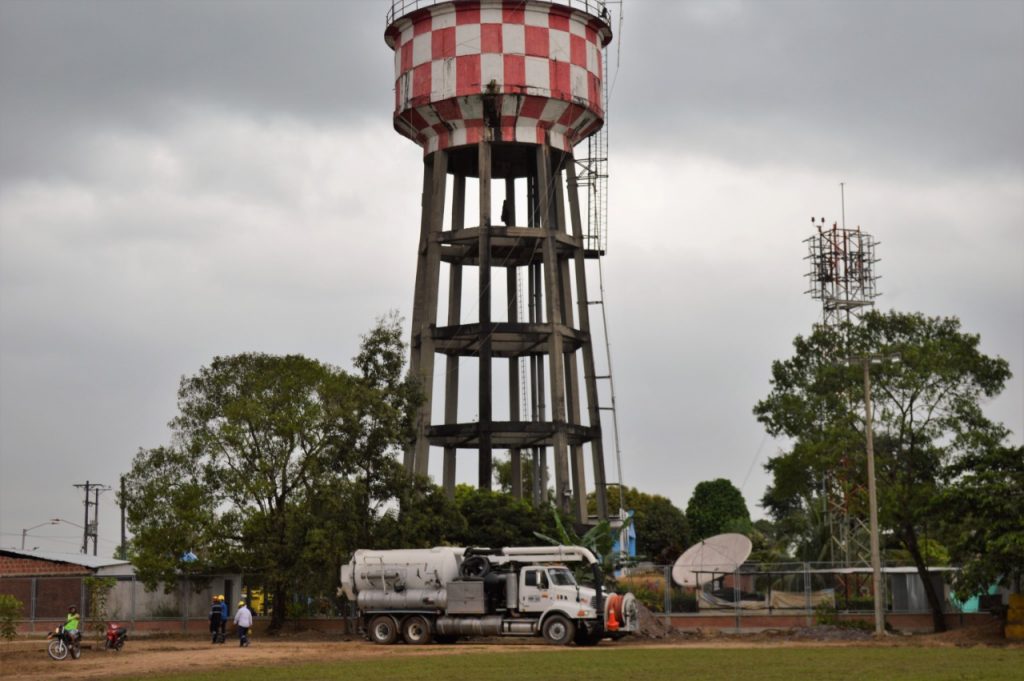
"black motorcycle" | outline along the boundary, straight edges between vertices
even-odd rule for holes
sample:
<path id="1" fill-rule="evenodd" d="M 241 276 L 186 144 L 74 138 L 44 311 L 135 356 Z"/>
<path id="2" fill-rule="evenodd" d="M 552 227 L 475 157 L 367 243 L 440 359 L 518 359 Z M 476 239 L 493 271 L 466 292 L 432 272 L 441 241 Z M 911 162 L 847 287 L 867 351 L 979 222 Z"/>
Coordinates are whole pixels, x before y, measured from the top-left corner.
<path id="1" fill-rule="evenodd" d="M 81 632 L 77 630 L 71 631 L 66 631 L 64 625 L 58 625 L 54 631 L 49 633 L 47 637 L 50 641 L 47 648 L 47 651 L 50 657 L 55 660 L 63 660 L 70 654 L 73 659 L 78 659 L 81 655 Z"/>

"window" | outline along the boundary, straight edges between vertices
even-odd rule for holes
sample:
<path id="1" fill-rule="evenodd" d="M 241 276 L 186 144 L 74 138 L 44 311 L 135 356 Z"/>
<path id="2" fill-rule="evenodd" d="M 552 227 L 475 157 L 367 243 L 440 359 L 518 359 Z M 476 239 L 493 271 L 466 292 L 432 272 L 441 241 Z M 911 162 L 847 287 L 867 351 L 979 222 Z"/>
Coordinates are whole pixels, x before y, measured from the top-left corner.
<path id="1" fill-rule="evenodd" d="M 566 568 L 553 568 L 548 570 L 548 572 L 552 584 L 560 586 L 575 586 L 576 584 L 575 580 L 571 571 Z"/>

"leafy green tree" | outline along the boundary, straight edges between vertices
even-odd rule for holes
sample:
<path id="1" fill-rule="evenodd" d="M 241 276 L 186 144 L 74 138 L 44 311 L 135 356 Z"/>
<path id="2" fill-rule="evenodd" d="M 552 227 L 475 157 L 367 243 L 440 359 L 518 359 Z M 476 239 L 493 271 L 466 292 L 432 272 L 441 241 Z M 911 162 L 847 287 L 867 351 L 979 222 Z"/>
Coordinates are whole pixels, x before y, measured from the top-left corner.
<path id="1" fill-rule="evenodd" d="M 958 319 L 894 312 L 868 312 L 858 325 L 815 329 L 811 335 L 794 340 L 795 356 L 772 364 L 772 392 L 755 406 L 754 413 L 771 435 L 791 438 L 791 449 L 772 459 L 766 467 L 773 475 L 763 503 L 776 521 L 784 524 L 821 506 L 830 495 L 842 495 L 844 480 L 867 480 L 861 453 L 865 451 L 862 358 L 871 356 L 898 357 L 899 361 L 883 362 L 871 368 L 874 434 L 880 526 L 888 530 L 909 554 L 922 577 L 937 632 L 945 629 L 941 601 L 928 575 L 920 538 L 942 485 L 944 471 L 950 463 L 985 451 L 1004 439 L 1006 430 L 984 417 L 980 401 L 998 394 L 1011 374 L 1005 360 L 988 357 L 979 351 L 979 336 L 962 333 Z M 867 515 L 860 499 L 854 497 L 853 513 Z"/>
<path id="2" fill-rule="evenodd" d="M 455 502 L 459 513 L 466 523 L 462 531 L 454 531 L 449 534 L 450 543 L 466 546 L 484 546 L 493 547 L 534 545 L 538 542 L 533 532 L 539 531 L 548 534 L 554 534 L 554 525 L 546 509 L 536 509 L 528 501 L 516 499 L 508 494 L 475 488 L 469 485 L 460 484 L 456 487 Z"/>
<path id="3" fill-rule="evenodd" d="M 735 528 L 737 521 L 750 523 L 750 515 L 741 492 L 727 479 L 719 478 L 711 481 L 704 481 L 697 484 L 687 505 L 686 514 L 695 542 Z"/>
<path id="4" fill-rule="evenodd" d="M 935 509 L 947 525 L 952 559 L 963 567 L 954 580 L 959 597 L 965 598 L 978 593 L 986 593 L 990 585 L 998 583 L 1019 594 L 1024 586 L 1024 472 L 1024 447 L 1002 447 L 988 448 L 964 457 L 944 472 L 949 483 L 939 496 Z"/>
<path id="5" fill-rule="evenodd" d="M 512 472 L 511 455 L 495 457 L 493 465 L 494 478 L 499 490 L 510 495 L 512 491 Z M 534 470 L 531 461 L 524 454 L 521 465 L 522 485 L 523 495 L 529 497 L 533 488 Z M 543 496 L 547 503 L 553 499 L 554 488 L 549 485 Z"/>
<path id="6" fill-rule="evenodd" d="M 421 482 L 411 482 L 395 457 L 412 436 L 412 413 L 420 399 L 418 386 L 403 375 L 404 355 L 399 318 L 392 314 L 363 337 L 355 374 L 305 357 L 251 353 L 216 358 L 194 376 L 182 379 L 178 394 L 179 415 L 171 421 L 173 446 L 140 451 L 126 480 L 125 506 L 134 537 L 130 547 L 141 578 L 152 588 L 159 580 L 171 585 L 179 575 L 209 574 L 212 570 L 235 569 L 262 576 L 274 604 L 270 626 L 275 630 L 283 623 L 290 594 L 320 579 L 324 588 L 334 580 L 344 555 L 357 548 L 374 547 L 374 529 L 406 498 L 411 512 L 432 497 L 415 494 Z"/>

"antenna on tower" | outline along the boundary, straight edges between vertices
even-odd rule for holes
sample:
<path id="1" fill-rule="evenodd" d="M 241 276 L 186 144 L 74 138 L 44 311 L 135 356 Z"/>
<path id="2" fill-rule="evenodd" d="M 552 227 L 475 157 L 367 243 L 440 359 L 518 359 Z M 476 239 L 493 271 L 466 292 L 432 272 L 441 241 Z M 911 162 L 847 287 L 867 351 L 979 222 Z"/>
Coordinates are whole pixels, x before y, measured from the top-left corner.
<path id="1" fill-rule="evenodd" d="M 810 218 L 815 232 L 803 241 L 809 245 L 806 259 L 810 265 L 807 275 L 811 283 L 807 293 L 821 302 L 823 325 L 842 330 L 846 324 L 858 322 L 865 311 L 871 308 L 878 297 L 875 248 L 878 244 L 870 234 L 859 229 L 847 229 L 845 225 L 845 183 L 840 181 L 842 219 L 841 226 L 833 222 L 829 228 L 824 218 Z M 837 549 L 842 562 L 849 565 L 856 559 L 864 559 L 869 553 L 864 540 L 869 536 L 864 519 L 851 512 L 852 501 L 864 493 L 863 487 L 857 483 L 851 458 L 843 454 L 836 468 L 822 482 L 822 493 L 827 503 L 828 524 L 831 537 L 830 550 Z"/>
<path id="2" fill-rule="evenodd" d="M 847 228 L 846 227 L 845 218 L 845 203 L 844 182 L 840 182 L 839 184 L 841 191 L 841 197 L 842 225 L 843 229 Z"/>
<path id="3" fill-rule="evenodd" d="M 816 219 L 812 217 L 811 221 L 817 232 L 803 241 L 808 244 L 808 254 L 805 258 L 809 263 L 808 277 L 812 286 L 805 292 L 822 303 L 823 323 L 832 327 L 846 321 L 857 321 L 865 309 L 870 308 L 879 294 L 876 283 L 879 278 L 875 273 L 874 265 L 879 261 L 875 254 L 877 243 L 870 234 L 859 229 L 851 230 L 833 223 L 830 229 L 825 225 L 825 218 Z"/>

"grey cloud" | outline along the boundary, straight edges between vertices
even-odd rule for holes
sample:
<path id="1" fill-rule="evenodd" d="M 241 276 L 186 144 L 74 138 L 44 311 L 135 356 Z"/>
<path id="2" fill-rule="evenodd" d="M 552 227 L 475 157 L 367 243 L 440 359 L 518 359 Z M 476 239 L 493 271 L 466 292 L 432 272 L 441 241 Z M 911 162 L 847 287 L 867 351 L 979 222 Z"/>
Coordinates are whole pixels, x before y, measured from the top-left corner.
<path id="1" fill-rule="evenodd" d="M 120 2 L 107 1 L 43 2 L 5 2 L 0 9 L 0 86 L 5 94 L 0 110 L 0 178 L 30 172 L 47 178 L 76 169 L 75 159 L 88 153 L 86 136 L 105 130 L 148 132 L 173 126 L 184 108 L 210 106 L 249 113 L 257 118 L 294 117 L 310 122 L 341 123 L 369 116 L 386 116 L 391 104 L 392 65 L 384 38 L 384 4 L 365 2 Z"/>
<path id="2" fill-rule="evenodd" d="M 1007 2 L 888 3 L 870 2 L 774 2 L 731 4 L 643 2 L 626 4 L 621 71 L 612 98 L 612 132 L 619 140 L 669 146 L 681 154 L 711 152 L 749 163 L 783 161 L 795 166 L 849 167 L 927 171 L 930 166 L 947 164 L 964 173 L 986 168 L 1024 170 L 1024 45 L 1024 4 Z"/>

